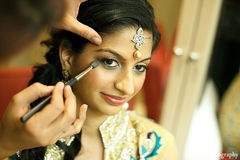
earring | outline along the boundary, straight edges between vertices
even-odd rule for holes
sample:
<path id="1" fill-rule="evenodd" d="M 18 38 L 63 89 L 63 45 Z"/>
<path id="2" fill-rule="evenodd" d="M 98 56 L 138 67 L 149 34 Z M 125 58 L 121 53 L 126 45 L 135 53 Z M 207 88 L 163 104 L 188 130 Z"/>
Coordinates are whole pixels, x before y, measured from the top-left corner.
<path id="1" fill-rule="evenodd" d="M 70 79 L 71 75 L 69 71 L 70 70 L 64 69 L 62 72 L 62 73 L 64 80 L 64 81 L 68 81 Z"/>

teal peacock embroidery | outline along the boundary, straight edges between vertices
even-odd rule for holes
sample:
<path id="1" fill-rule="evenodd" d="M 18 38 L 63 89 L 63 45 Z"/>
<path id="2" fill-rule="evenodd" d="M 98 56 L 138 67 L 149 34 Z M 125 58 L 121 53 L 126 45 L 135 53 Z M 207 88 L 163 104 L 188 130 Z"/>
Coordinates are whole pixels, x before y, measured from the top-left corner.
<path id="1" fill-rule="evenodd" d="M 155 141 L 156 139 L 155 145 L 151 152 L 148 151 L 146 147 L 142 145 L 141 147 L 142 151 L 142 157 L 144 160 L 148 160 L 150 158 L 158 155 L 158 151 L 161 147 L 162 146 L 160 142 L 161 141 L 161 137 L 156 134 L 158 133 L 154 132 L 149 132 L 151 133 L 148 133 L 147 137 L 150 141 L 152 135 L 153 137 L 154 135 Z"/>
<path id="2" fill-rule="evenodd" d="M 162 144 L 160 143 L 161 139 L 161 137 L 156 134 L 158 133 L 154 132 L 149 132 L 147 136 L 147 140 L 152 141 L 151 138 L 151 136 L 154 136 L 153 140 L 155 137 L 156 142 L 155 140 L 155 145 L 153 149 L 152 149 L 150 153 L 149 150 L 143 145 L 141 145 L 141 152 L 139 153 L 142 153 L 141 158 L 144 160 L 149 160 L 149 158 L 153 157 L 158 155 L 158 150 L 161 148 Z M 137 159 L 132 156 L 130 156 L 130 160 L 135 160 Z"/>

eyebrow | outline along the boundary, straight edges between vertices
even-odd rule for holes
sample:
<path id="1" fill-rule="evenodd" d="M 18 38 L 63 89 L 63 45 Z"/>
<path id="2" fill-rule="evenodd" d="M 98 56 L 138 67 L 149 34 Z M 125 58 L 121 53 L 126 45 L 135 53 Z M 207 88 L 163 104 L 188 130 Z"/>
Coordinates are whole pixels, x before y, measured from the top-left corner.
<path id="1" fill-rule="evenodd" d="M 140 61 L 138 62 L 143 62 L 149 60 L 151 60 L 151 57 L 150 57 L 143 59 Z"/>
<path id="2" fill-rule="evenodd" d="M 99 52 L 108 52 L 124 60 L 126 60 L 123 56 L 116 52 L 110 49 L 99 49 L 94 51 Z M 138 62 L 142 62 L 147 60 L 151 60 L 151 57 L 150 57 L 143 59 L 140 61 Z"/>
<path id="3" fill-rule="evenodd" d="M 123 56 L 116 52 L 110 49 L 99 49 L 94 51 L 99 52 L 107 52 L 112 54 L 124 60 L 126 60 Z"/>

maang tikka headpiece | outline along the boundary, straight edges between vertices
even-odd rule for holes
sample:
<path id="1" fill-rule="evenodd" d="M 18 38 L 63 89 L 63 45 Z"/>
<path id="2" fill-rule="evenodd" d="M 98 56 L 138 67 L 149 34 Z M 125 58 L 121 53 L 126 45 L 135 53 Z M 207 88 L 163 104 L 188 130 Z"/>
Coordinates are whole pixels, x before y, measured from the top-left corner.
<path id="1" fill-rule="evenodd" d="M 138 51 L 145 42 L 146 44 L 145 36 L 143 34 L 143 30 L 139 25 L 139 28 L 137 30 L 136 36 L 135 34 L 132 41 L 135 43 L 135 48 L 137 49 L 133 54 L 134 59 L 138 60 L 139 59 L 142 57 L 142 53 L 141 55 L 140 51 Z"/>

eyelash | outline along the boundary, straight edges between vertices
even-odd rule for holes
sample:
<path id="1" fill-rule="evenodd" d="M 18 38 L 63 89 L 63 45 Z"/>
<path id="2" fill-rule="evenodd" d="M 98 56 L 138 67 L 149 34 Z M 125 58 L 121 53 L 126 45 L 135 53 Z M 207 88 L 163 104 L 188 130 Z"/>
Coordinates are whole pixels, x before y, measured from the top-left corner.
<path id="1" fill-rule="evenodd" d="M 110 69 L 115 69 L 120 68 L 123 66 L 119 63 L 120 62 L 112 58 L 104 58 L 99 61 L 107 68 Z M 142 65 L 138 64 L 134 66 L 133 70 L 139 73 L 142 73 L 149 69 L 146 65 Z M 115 66 L 111 66 L 113 62 L 117 64 Z"/>
<path id="2" fill-rule="evenodd" d="M 142 73 L 149 69 L 146 65 L 137 65 L 135 67 L 134 65 L 134 70 L 137 72 Z M 139 67 L 140 66 L 140 69 L 139 70 L 135 68 Z M 141 69 L 142 71 L 140 71 Z M 143 69 L 144 70 L 142 70 L 142 69 Z"/>
<path id="3" fill-rule="evenodd" d="M 100 60 L 104 66 L 110 69 L 114 69 L 122 67 L 121 66 L 121 65 L 117 60 L 110 58 L 104 58 Z M 117 63 L 117 66 L 110 66 L 109 61 L 112 65 L 113 62 Z"/>

